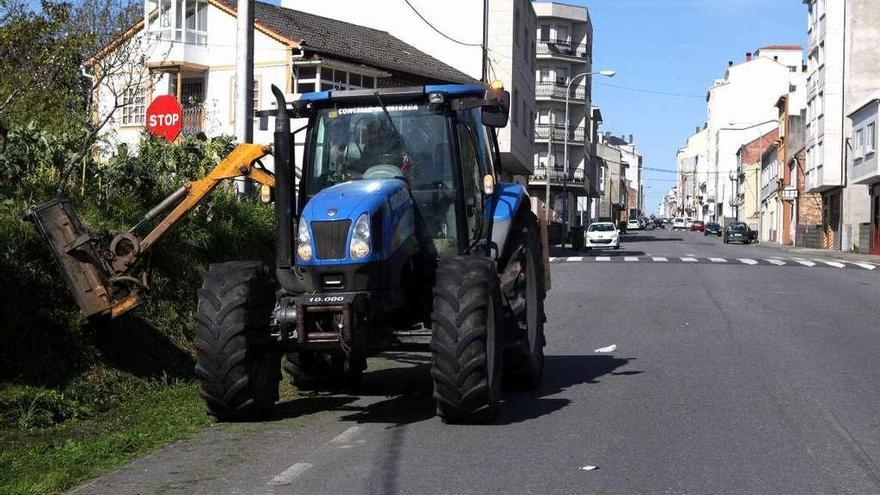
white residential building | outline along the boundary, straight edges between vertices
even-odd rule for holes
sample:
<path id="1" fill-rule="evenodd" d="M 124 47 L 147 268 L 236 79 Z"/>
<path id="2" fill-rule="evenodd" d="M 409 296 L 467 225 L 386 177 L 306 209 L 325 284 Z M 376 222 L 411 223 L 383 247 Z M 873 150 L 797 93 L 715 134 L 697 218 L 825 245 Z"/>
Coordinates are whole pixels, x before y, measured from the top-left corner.
<path id="1" fill-rule="evenodd" d="M 587 217 L 594 217 L 594 208 L 590 201 L 599 196 L 598 176 L 591 168 L 591 76 L 580 77 L 573 83 L 569 97 L 568 136 L 568 165 L 564 164 L 565 113 L 566 92 L 573 78 L 592 71 L 592 23 L 586 7 L 550 2 L 534 2 L 533 6 L 537 15 L 536 65 L 534 71 L 536 100 L 535 107 L 534 161 L 535 173 L 529 180 L 529 187 L 532 194 L 545 199 L 548 179 L 551 191 L 550 205 L 555 213 L 554 218 L 561 218 L 563 205 L 567 205 L 567 214 L 574 226 L 581 222 L 576 206 L 580 204 Z M 563 201 L 563 176 L 567 169 L 566 186 L 568 198 Z"/>
<path id="2" fill-rule="evenodd" d="M 482 77 L 483 59 L 483 2 L 472 0 L 448 0 L 441 2 L 426 0 L 410 0 L 411 8 L 400 0 L 281 0 L 282 6 L 326 17 L 382 30 L 478 80 Z M 529 0 L 488 0 L 488 47 L 489 53 L 488 80 L 501 80 L 511 94 L 510 124 L 499 131 L 499 144 L 505 169 L 514 174 L 527 175 L 533 172 L 533 132 L 535 88 L 533 75 L 534 71 L 536 22 L 535 12 Z"/>
<path id="3" fill-rule="evenodd" d="M 677 151 L 677 161 L 678 183 L 675 191 L 677 195 L 676 202 L 679 209 L 675 214 L 689 217 L 695 220 L 708 221 L 711 210 L 706 200 L 707 187 L 708 189 L 711 176 L 714 180 L 714 175 L 709 175 L 708 150 L 708 129 L 704 127 L 696 129 L 695 133 L 688 138 L 686 145 Z"/>
<path id="4" fill-rule="evenodd" d="M 805 83 L 806 74 L 802 70 L 802 48 L 795 46 L 769 46 L 747 54 L 744 62 L 736 64 L 730 61 L 724 78 L 716 81 L 708 92 L 707 116 L 708 146 L 708 181 L 704 201 L 709 211 L 707 220 L 724 221 L 735 217 L 737 152 L 742 145 L 759 137 L 777 125 L 777 110 L 775 106 L 780 96 L 794 92 Z"/>
<path id="5" fill-rule="evenodd" d="M 129 49 L 144 54 L 145 67 L 132 67 L 131 72 L 147 74 L 142 84 L 124 88 L 125 105 L 116 112 L 104 131 L 104 140 L 110 148 L 120 143 L 137 144 L 144 130 L 145 110 L 156 96 L 174 94 L 184 105 L 184 133 L 203 133 L 209 136 L 234 135 L 234 69 L 235 59 L 236 5 L 233 0 L 145 0 L 145 18 L 123 36 L 106 47 L 99 57 L 116 50 Z M 352 89 L 457 82 L 475 82 L 473 78 L 383 31 L 326 18 L 261 2 L 255 2 L 254 108 L 272 108 L 275 104 L 270 89 L 274 84 L 287 94 L 288 101 L 300 93 L 337 88 Z M 272 132 L 267 119 L 254 119 L 254 142 L 272 143 Z M 95 98 L 99 115 L 109 112 L 114 98 L 110 87 L 102 86 Z"/>
<path id="6" fill-rule="evenodd" d="M 867 161 L 855 139 L 854 126 L 862 125 L 862 140 L 867 139 L 867 126 L 862 109 L 880 95 L 880 55 L 876 52 L 880 41 L 880 15 L 876 0 L 803 0 L 808 9 L 809 60 L 808 104 L 806 137 L 807 155 L 807 189 L 822 194 L 822 218 L 825 247 L 846 250 L 856 248 L 865 252 L 880 244 L 880 235 L 872 225 L 877 224 L 876 185 L 880 178 L 865 173 Z"/>

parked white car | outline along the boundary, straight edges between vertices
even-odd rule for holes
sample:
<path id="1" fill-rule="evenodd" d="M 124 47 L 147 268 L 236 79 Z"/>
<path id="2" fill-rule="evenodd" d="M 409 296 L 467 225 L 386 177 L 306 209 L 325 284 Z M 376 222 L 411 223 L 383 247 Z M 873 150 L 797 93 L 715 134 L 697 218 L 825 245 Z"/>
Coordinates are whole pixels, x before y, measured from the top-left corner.
<path id="1" fill-rule="evenodd" d="M 641 222 L 637 219 L 632 219 L 627 222 L 627 230 L 640 230 L 642 227 Z"/>
<path id="2" fill-rule="evenodd" d="M 615 224 L 610 222 L 596 222 L 589 225 L 585 233 L 585 245 L 586 249 L 608 247 L 612 247 L 615 249 L 620 249 L 619 232 Z"/>
<path id="3" fill-rule="evenodd" d="M 676 217 L 673 219 L 672 226 L 673 230 L 684 230 L 689 228 L 689 227 L 685 218 L 680 217 Z"/>

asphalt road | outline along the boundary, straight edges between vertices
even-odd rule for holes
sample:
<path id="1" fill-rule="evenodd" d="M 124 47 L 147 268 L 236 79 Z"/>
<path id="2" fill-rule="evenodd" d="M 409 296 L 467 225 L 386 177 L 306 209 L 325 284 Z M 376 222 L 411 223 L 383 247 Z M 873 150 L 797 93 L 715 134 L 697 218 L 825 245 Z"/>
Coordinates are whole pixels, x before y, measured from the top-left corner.
<path id="1" fill-rule="evenodd" d="M 445 425 L 433 415 L 426 355 L 400 354 L 370 362 L 382 369 L 366 373 L 363 395 L 313 395 L 279 405 L 278 419 L 266 423 L 218 425 L 188 441 L 177 443 L 77 489 L 75 493 L 408 494 L 632 494 L 685 493 L 749 494 L 880 493 L 880 432 L 878 428 L 880 385 L 880 270 L 801 264 L 745 264 L 735 259 L 779 259 L 780 251 L 753 246 L 730 246 L 698 233 L 651 231 L 626 236 L 620 254 L 637 260 L 604 263 L 558 261 L 552 265 L 553 288 L 549 297 L 545 381 L 536 393 L 506 393 L 503 412 L 495 424 L 482 426 Z M 697 257 L 698 262 L 663 263 L 652 258 Z M 593 352 L 616 344 L 614 353 Z M 583 261 L 603 255 L 592 251 Z"/>

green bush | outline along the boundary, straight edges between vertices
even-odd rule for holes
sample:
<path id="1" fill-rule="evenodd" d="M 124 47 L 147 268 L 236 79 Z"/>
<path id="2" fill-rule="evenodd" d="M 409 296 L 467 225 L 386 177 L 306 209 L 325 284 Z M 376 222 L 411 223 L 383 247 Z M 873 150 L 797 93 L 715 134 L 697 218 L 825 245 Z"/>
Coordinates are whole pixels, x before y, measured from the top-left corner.
<path id="1" fill-rule="evenodd" d="M 106 367 L 146 381 L 167 378 L 192 379 L 192 334 L 196 292 L 209 263 L 233 259 L 261 259 L 271 263 L 275 219 L 271 205 L 237 197 L 231 184 L 223 184 L 156 246 L 150 260 L 152 301 L 128 315 L 103 325 L 84 325 L 48 247 L 31 225 L 20 220 L 30 204 L 50 198 L 57 189 L 64 163 L 69 158 L 73 137 L 42 134 L 29 127 L 10 130 L 7 146 L 0 154 L 0 312 L 0 384 L 0 424 L 30 429 L 89 414 L 103 407 L 93 400 L 82 401 L 86 390 L 99 390 L 107 380 L 95 378 L 96 371 Z M 121 146 L 113 158 L 103 162 L 86 160 L 84 185 L 80 170 L 66 190 L 89 229 L 97 232 L 126 231 L 152 206 L 186 182 L 202 177 L 235 145 L 230 138 L 185 137 L 172 144 L 145 135 L 137 151 Z"/>

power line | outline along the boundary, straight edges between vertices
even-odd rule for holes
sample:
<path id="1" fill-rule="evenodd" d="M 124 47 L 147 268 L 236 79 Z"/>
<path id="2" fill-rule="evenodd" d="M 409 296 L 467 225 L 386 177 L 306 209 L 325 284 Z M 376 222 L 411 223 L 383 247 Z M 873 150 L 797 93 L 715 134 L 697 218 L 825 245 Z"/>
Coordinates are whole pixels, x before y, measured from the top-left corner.
<path id="1" fill-rule="evenodd" d="M 463 46 L 472 47 L 480 47 L 484 46 L 481 43 L 477 44 L 461 42 L 462 41 L 457 40 L 442 32 L 429 21 L 411 4 L 409 0 L 403 0 L 415 14 L 426 24 L 433 30 L 445 38 L 453 42 Z"/>
<path id="2" fill-rule="evenodd" d="M 674 92 L 648 89 L 625 86 L 608 83 L 593 81 L 593 84 L 615 88 L 630 91 L 651 94 L 657 95 L 678 97 L 687 98 L 695 98 L 704 99 L 706 95 L 700 95 Z"/>

